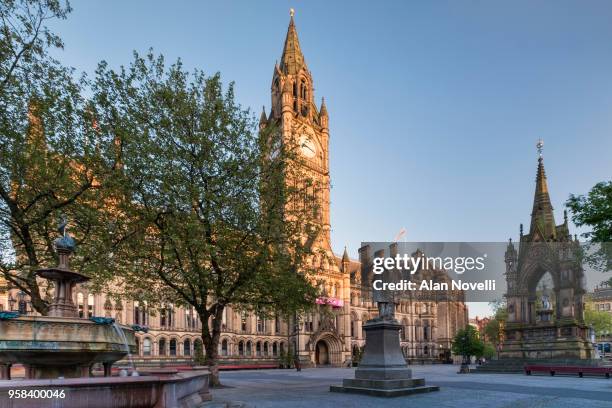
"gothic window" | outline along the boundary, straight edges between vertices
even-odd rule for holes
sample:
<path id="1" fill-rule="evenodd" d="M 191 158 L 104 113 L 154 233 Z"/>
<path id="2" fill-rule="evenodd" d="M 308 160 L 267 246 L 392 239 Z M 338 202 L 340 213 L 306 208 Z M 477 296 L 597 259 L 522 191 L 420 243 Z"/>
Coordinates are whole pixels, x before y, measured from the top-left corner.
<path id="1" fill-rule="evenodd" d="M 191 329 L 195 328 L 195 324 L 194 313 L 193 308 L 189 308 L 189 309 L 185 311 L 185 325 L 187 329 Z"/>
<path id="2" fill-rule="evenodd" d="M 191 354 L 191 342 L 189 339 L 185 339 L 183 343 L 183 354 L 186 356 L 190 356 Z"/>
<path id="3" fill-rule="evenodd" d="M 244 342 L 242 341 L 241 340 L 238 344 L 238 352 L 239 356 L 244 356 Z"/>
<path id="4" fill-rule="evenodd" d="M 277 356 L 278 354 L 278 346 L 276 342 L 274 342 L 272 346 L 272 352 L 273 356 Z"/>
<path id="5" fill-rule="evenodd" d="M 228 354 L 228 343 L 227 339 L 223 339 L 221 343 L 221 355 L 223 356 L 227 356 Z"/>
<path id="6" fill-rule="evenodd" d="M 261 342 L 257 342 L 256 345 L 256 356 L 258 356 L 258 357 L 262 355 L 262 351 Z"/>
<path id="7" fill-rule="evenodd" d="M 83 294 L 79 292 L 77 295 L 77 303 L 79 319 L 84 317 L 84 296 Z"/>
<path id="8" fill-rule="evenodd" d="M 143 355 L 146 356 L 150 356 L 151 354 L 151 341 L 149 338 L 145 338 L 143 341 Z"/>
<path id="9" fill-rule="evenodd" d="M 275 318 L 275 334 L 276 334 L 280 333 L 281 329 L 280 319 L 278 315 Z"/>
<path id="10" fill-rule="evenodd" d="M 172 356 L 176 356 L 177 354 L 177 342 L 174 338 L 170 340 L 169 345 L 169 355 Z"/>
<path id="11" fill-rule="evenodd" d="M 241 330 L 244 332 L 248 331 L 247 330 L 247 316 L 246 312 L 242 312 L 241 317 Z"/>
<path id="12" fill-rule="evenodd" d="M 161 327 L 165 327 L 167 322 L 166 315 L 166 309 L 161 309 L 160 312 L 160 325 Z"/>
<path id="13" fill-rule="evenodd" d="M 269 354 L 269 346 L 268 342 L 265 342 L 263 348 L 263 354 L 264 356 L 268 356 Z"/>
<path id="14" fill-rule="evenodd" d="M 285 346 L 284 342 L 281 342 L 280 345 L 280 352 L 282 355 L 285 351 Z"/>
<path id="15" fill-rule="evenodd" d="M 158 343 L 158 355 L 163 356 L 167 355 L 166 354 L 166 343 L 165 339 L 160 339 Z"/>
<path id="16" fill-rule="evenodd" d="M 265 331 L 265 320 L 262 318 L 258 316 L 257 319 L 257 332 L 260 333 L 264 333 Z"/>
<path id="17" fill-rule="evenodd" d="M 250 357 L 252 354 L 252 344 L 249 340 L 246 345 L 246 355 Z"/>
<path id="18" fill-rule="evenodd" d="M 88 297 L 87 305 L 88 317 L 92 317 L 94 314 L 94 296 L 93 294 L 89 294 Z"/>

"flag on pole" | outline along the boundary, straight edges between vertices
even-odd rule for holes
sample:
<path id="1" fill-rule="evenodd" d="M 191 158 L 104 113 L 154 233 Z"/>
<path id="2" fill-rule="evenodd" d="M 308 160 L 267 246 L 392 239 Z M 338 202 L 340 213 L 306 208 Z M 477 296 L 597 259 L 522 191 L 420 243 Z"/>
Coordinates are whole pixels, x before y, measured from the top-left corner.
<path id="1" fill-rule="evenodd" d="M 405 236 L 407 231 L 406 230 L 405 228 L 401 228 L 401 229 L 395 237 L 394 242 L 398 242 L 401 238 Z"/>

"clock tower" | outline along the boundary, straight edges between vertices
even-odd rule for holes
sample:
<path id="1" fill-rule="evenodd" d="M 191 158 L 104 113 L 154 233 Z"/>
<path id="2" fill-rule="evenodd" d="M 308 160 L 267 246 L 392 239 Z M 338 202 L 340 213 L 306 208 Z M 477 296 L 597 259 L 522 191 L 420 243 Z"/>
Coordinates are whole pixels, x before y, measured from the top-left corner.
<path id="1" fill-rule="evenodd" d="M 317 210 L 312 213 L 312 221 L 320 225 L 321 231 L 315 243 L 312 264 L 316 271 L 314 278 L 320 290 L 319 309 L 318 313 L 301 316 L 299 325 L 293 322 L 293 327 L 301 327 L 290 336 L 304 366 L 321 364 L 342 365 L 351 357 L 350 279 L 349 271 L 340 268 L 339 259 L 333 254 L 330 237 L 330 198 L 329 149 L 329 121 L 327 109 L 323 98 L 319 106 L 315 103 L 313 79 L 301 50 L 292 11 L 280 63 L 275 63 L 271 86 L 271 109 L 269 115 L 263 110 L 260 120 L 260 129 L 273 125 L 280 131 L 282 143 L 297 149 L 297 154 L 301 155 L 299 176 L 308 179 L 309 195 L 315 198 Z M 301 185 L 301 180 L 286 180 L 285 182 Z"/>
<path id="2" fill-rule="evenodd" d="M 331 252 L 330 235 L 329 197 L 330 187 L 329 164 L 329 138 L 328 115 L 324 100 L 319 107 L 315 104 L 313 80 L 302 53 L 292 12 L 280 63 L 275 64 L 272 81 L 271 92 L 271 110 L 269 115 L 262 111 L 260 122 L 260 129 L 272 123 L 279 127 L 284 142 L 296 146 L 302 159 L 301 163 L 304 167 L 302 174 L 311 180 L 314 187 L 312 192 L 316 198 L 319 210 L 313 216 L 313 220 L 321 225 L 322 232 L 317 245 L 320 249 Z"/>

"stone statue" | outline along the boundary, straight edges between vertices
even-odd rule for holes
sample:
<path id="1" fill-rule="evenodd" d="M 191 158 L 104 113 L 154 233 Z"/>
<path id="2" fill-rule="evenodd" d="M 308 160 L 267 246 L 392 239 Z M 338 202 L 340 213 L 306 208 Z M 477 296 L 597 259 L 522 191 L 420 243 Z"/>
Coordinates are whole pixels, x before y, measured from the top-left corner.
<path id="1" fill-rule="evenodd" d="M 55 245 L 58 250 L 62 251 L 74 252 L 76 244 L 74 239 L 67 233 L 67 229 L 68 221 L 65 215 L 62 214 L 58 222 L 58 226 L 57 230 L 61 236 L 55 240 Z"/>
<path id="2" fill-rule="evenodd" d="M 543 310 L 549 310 L 551 309 L 551 305 L 549 297 L 546 293 L 542 297 L 542 306 Z"/>
<path id="3" fill-rule="evenodd" d="M 395 320 L 395 305 L 398 301 L 400 295 L 399 291 L 393 290 L 377 290 L 373 289 L 373 300 L 377 303 L 379 315 L 377 320 Z M 386 270 L 381 274 L 374 278 L 379 279 L 384 283 L 396 283 L 401 281 L 401 272 L 395 269 L 390 270 Z"/>

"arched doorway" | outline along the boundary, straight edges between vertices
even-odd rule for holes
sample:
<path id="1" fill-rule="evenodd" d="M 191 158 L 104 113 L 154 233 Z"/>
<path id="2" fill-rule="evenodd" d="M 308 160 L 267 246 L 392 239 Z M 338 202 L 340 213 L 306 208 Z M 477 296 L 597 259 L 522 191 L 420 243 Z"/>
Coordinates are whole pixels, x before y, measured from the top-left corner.
<path id="1" fill-rule="evenodd" d="M 316 344 L 315 357 L 315 361 L 317 366 L 326 365 L 330 364 L 329 352 L 328 343 L 323 340 L 319 340 Z"/>

